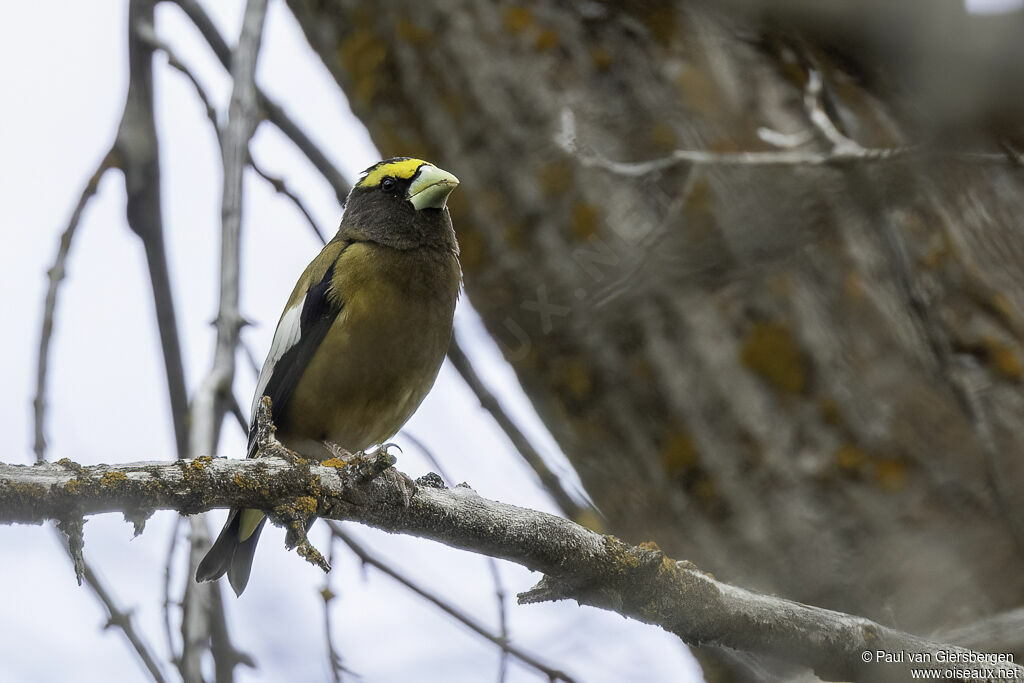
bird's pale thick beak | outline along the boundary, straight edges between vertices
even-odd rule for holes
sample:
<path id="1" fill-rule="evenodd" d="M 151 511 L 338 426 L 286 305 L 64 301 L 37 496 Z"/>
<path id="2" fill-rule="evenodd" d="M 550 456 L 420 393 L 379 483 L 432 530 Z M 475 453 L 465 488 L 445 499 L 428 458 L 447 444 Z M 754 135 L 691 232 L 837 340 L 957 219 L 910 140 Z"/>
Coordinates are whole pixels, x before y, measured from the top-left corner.
<path id="1" fill-rule="evenodd" d="M 418 211 L 427 208 L 443 209 L 446 205 L 447 198 L 460 182 L 453 174 L 431 165 L 423 165 L 420 169 L 418 174 L 409 187 L 408 194 L 408 199 Z"/>

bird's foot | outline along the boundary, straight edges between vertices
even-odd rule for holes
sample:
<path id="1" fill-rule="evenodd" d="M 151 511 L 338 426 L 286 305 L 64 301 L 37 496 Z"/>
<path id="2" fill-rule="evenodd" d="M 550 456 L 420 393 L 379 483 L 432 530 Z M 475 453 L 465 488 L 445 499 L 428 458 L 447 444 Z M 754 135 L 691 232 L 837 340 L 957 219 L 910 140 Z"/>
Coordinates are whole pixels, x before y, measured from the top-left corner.
<path id="1" fill-rule="evenodd" d="M 394 458 L 390 451 L 393 448 L 397 450 L 400 454 L 404 452 L 400 446 L 400 445 L 394 442 L 386 442 L 372 447 L 363 452 L 363 454 L 372 456 L 382 452 L 392 458 Z"/>
<path id="2" fill-rule="evenodd" d="M 417 489 L 417 485 L 409 476 L 393 467 L 391 467 L 381 473 L 380 478 L 399 495 L 404 507 L 408 508 Z"/>
<path id="3" fill-rule="evenodd" d="M 336 458 L 344 462 L 347 462 L 357 455 L 352 453 L 343 447 L 335 443 L 327 441 L 323 441 L 322 444 L 324 448 L 329 455 L 327 459 Z"/>

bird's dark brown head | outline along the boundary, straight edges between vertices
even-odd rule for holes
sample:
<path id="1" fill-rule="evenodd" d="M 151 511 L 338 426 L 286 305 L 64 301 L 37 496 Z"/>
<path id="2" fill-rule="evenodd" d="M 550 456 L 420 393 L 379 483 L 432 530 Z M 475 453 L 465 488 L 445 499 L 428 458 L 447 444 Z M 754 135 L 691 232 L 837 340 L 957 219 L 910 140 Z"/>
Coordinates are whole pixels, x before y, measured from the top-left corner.
<path id="1" fill-rule="evenodd" d="M 370 241 L 401 250 L 429 247 L 447 249 L 457 252 L 457 243 L 446 204 L 447 198 L 459 183 L 455 176 L 423 160 L 405 157 L 399 157 L 382 161 L 364 171 L 347 199 L 339 233 L 339 238 L 360 241 Z"/>

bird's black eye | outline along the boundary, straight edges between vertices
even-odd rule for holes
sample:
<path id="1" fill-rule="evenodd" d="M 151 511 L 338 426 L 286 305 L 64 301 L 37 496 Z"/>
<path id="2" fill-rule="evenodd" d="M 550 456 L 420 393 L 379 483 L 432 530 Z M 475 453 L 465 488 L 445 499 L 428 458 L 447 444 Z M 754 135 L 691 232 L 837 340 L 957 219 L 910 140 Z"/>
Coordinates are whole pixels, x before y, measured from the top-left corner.
<path id="1" fill-rule="evenodd" d="M 395 179 L 389 176 L 382 179 L 380 183 L 380 186 L 383 191 L 389 193 L 394 191 L 397 186 L 397 183 Z"/>

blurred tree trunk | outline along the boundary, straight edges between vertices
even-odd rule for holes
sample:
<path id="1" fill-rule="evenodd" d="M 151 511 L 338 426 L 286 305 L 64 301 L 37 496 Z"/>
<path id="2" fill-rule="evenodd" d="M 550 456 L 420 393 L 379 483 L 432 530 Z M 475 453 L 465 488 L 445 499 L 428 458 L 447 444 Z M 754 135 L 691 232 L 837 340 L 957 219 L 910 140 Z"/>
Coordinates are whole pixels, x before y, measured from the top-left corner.
<path id="1" fill-rule="evenodd" d="M 958 83 L 933 88 L 900 69 L 913 62 L 873 45 L 868 21 L 833 41 L 844 22 L 801 22 L 802 14 L 716 11 L 700 3 L 536 3 L 448 1 L 376 4 L 346 0 L 289 0 L 293 12 L 384 154 L 421 156 L 455 172 L 464 182 L 452 202 L 469 296 L 614 532 L 632 541 L 648 539 L 726 580 L 926 633 L 1020 605 L 1024 599 L 1022 487 L 1024 291 L 1024 174 L 1011 164 L 885 163 L 837 166 L 684 166 L 633 177 L 586 165 L 587 154 L 634 162 L 665 157 L 678 148 L 724 152 L 772 149 L 756 133 L 761 126 L 790 134 L 813 130 L 802 102 L 810 63 L 818 66 L 827 86 L 827 110 L 849 136 L 866 146 L 892 146 L 922 140 L 994 151 L 1014 131 L 997 128 L 999 102 L 979 100 L 978 110 L 943 109 Z M 555 142 L 568 112 L 575 118 L 581 152 L 568 153 Z"/>

